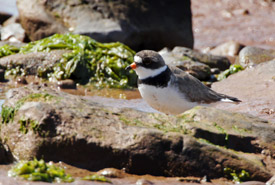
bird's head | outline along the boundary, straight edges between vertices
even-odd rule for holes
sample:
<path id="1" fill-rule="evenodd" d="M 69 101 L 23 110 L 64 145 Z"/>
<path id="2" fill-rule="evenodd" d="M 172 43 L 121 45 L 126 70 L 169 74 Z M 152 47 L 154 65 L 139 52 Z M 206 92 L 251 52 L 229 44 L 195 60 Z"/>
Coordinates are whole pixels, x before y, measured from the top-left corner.
<path id="1" fill-rule="evenodd" d="M 167 66 L 166 65 L 161 55 L 154 51 L 150 50 L 143 50 L 139 52 L 134 56 L 134 62 L 126 68 L 126 70 L 130 70 L 131 69 L 135 70 L 140 79 L 143 79 L 149 77 L 158 75 L 161 72 L 166 69 Z"/>

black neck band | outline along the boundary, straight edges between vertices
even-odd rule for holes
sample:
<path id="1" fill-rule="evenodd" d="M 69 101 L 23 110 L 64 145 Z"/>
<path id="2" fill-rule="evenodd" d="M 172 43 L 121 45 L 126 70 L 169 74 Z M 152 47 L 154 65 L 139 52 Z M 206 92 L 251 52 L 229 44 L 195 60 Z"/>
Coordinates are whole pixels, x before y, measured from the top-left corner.
<path id="1" fill-rule="evenodd" d="M 157 75 L 153 77 L 149 77 L 141 80 L 141 79 L 138 80 L 138 84 L 143 84 L 150 85 L 158 87 L 167 87 L 171 77 L 171 71 L 168 66 L 166 69 L 166 70 Z"/>

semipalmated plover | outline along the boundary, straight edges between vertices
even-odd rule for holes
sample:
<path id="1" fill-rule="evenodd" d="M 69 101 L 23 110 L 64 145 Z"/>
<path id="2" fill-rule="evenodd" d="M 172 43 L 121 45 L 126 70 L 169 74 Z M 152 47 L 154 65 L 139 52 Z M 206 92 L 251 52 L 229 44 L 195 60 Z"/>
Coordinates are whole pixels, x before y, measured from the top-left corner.
<path id="1" fill-rule="evenodd" d="M 134 69 L 138 76 L 138 88 L 142 97 L 150 106 L 159 111 L 168 114 L 179 114 L 194 107 L 198 105 L 207 105 L 212 103 L 223 102 L 237 103 L 241 102 L 238 98 L 233 97 L 218 93 L 214 91 L 200 82 L 199 80 L 180 69 L 176 67 L 173 67 L 166 65 L 163 59 L 157 52 L 150 50 L 144 50 L 137 53 L 134 58 L 134 62 L 125 69 Z"/>

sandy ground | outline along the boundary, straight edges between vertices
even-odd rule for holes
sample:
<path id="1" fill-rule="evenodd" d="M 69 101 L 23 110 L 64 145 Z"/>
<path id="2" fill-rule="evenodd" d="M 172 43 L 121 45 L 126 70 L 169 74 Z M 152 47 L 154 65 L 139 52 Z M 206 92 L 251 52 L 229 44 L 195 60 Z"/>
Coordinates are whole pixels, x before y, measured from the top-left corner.
<path id="1" fill-rule="evenodd" d="M 195 48 L 199 49 L 210 46 L 214 46 L 231 40 L 237 41 L 246 45 L 256 45 L 262 47 L 275 49 L 275 34 L 274 30 L 275 22 L 275 2 L 270 2 L 267 0 L 200 0 L 191 0 L 192 4 L 193 20 L 193 29 L 195 41 Z"/>

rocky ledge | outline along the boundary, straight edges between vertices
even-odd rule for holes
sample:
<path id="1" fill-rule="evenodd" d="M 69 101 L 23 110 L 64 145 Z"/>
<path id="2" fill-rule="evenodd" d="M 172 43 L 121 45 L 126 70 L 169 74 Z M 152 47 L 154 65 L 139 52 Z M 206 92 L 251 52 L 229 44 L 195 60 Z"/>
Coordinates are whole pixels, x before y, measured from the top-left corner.
<path id="1" fill-rule="evenodd" d="M 112 167 L 120 169 L 124 168 L 126 172 L 137 174 L 146 174 L 170 176 L 193 176 L 213 178 L 225 177 L 230 178 L 233 171 L 237 173 L 246 172 L 248 179 L 252 180 L 267 181 L 275 171 L 275 151 L 274 147 L 275 141 L 275 124 L 268 121 L 245 114 L 229 112 L 213 108 L 197 107 L 179 116 L 167 116 L 162 114 L 141 112 L 133 109 L 107 107 L 82 97 L 61 92 L 44 86 L 29 85 L 21 88 L 11 89 L 6 95 L 5 103 L 2 107 L 1 124 L 2 154 L 7 157 L 1 162 L 8 162 L 12 159 L 18 160 L 35 158 L 56 161 L 62 161 L 75 166 L 91 170 L 98 170 L 108 167 Z"/>

